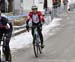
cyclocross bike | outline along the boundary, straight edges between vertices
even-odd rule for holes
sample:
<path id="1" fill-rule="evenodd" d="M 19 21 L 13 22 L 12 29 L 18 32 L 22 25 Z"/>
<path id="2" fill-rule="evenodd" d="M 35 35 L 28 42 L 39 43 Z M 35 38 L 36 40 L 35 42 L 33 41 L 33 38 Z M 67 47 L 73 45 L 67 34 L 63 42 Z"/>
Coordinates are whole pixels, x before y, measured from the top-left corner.
<path id="1" fill-rule="evenodd" d="M 3 35 L 0 47 L 0 54 L 1 52 L 0 57 L 1 55 L 0 60 L 2 62 L 6 62 L 6 57 L 9 56 L 9 61 L 7 62 L 11 62 L 11 55 L 9 51 L 6 51 L 6 45 L 7 47 L 6 42 L 6 35 L 4 33 Z"/>

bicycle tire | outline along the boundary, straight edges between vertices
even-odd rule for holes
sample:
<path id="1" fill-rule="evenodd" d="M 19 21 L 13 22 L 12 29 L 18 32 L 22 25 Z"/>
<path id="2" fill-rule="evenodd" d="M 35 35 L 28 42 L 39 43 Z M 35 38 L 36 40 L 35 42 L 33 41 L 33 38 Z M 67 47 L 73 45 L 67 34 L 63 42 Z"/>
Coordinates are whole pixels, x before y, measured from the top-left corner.
<path id="1" fill-rule="evenodd" d="M 38 39 L 38 37 L 35 33 L 34 38 L 33 42 L 34 40 L 33 45 L 35 57 L 38 57 L 39 52 L 41 54 L 42 53 L 41 48 L 41 40 L 39 40 L 40 36 Z"/>
<path id="2" fill-rule="evenodd" d="M 12 57 L 10 52 L 8 60 L 10 62 L 12 62 Z"/>
<path id="3" fill-rule="evenodd" d="M 12 58 L 10 48 L 7 48 L 8 44 L 7 46 L 5 42 L 7 41 L 5 39 L 7 38 L 3 38 L 3 47 L 2 45 L 3 52 L 5 59 L 5 61 L 11 62 L 12 60 Z"/>
<path id="4" fill-rule="evenodd" d="M 12 60 L 11 54 L 9 54 L 8 62 L 11 62 Z M 4 60 L 5 58 L 4 62 L 6 61 L 6 57 L 7 57 L 4 53 Z"/>
<path id="5" fill-rule="evenodd" d="M 33 45 L 34 49 L 35 58 L 36 57 L 38 57 L 38 50 L 39 50 L 37 46 L 35 45 Z"/>
<path id="6" fill-rule="evenodd" d="M 40 45 L 39 47 L 39 51 L 41 55 L 42 54 L 42 50 Z"/>
<path id="7" fill-rule="evenodd" d="M 7 58 L 7 59 L 10 62 L 12 61 L 12 56 L 11 56 L 11 53 L 9 52 L 7 52 L 5 58 Z M 7 58 L 8 57 L 8 58 Z"/>

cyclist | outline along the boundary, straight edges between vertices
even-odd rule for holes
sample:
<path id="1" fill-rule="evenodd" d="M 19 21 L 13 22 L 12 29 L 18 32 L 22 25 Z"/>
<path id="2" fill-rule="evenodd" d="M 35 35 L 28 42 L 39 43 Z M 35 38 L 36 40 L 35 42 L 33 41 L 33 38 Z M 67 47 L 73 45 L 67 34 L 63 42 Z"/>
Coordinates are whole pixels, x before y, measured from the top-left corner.
<path id="1" fill-rule="evenodd" d="M 2 43 L 5 43 L 6 45 L 3 44 L 3 52 L 5 56 L 7 62 L 8 62 L 12 59 L 9 59 L 9 55 L 11 55 L 10 50 L 9 44 L 12 33 L 13 27 L 12 29 L 12 25 L 8 20 L 8 19 L 2 16 L 1 15 L 1 10 L 0 13 L 0 44 L 1 46 L 1 41 L 2 41 L 3 33 L 6 37 L 6 38 L 5 42 Z"/>
<path id="2" fill-rule="evenodd" d="M 40 37 L 41 43 L 41 48 L 44 48 L 43 41 L 43 36 L 41 30 L 42 32 L 42 25 L 44 22 L 44 18 L 41 12 L 39 10 L 38 12 L 38 7 L 35 5 L 33 5 L 31 9 L 32 9 L 31 13 L 30 11 L 26 22 L 26 27 L 28 31 L 29 29 L 29 24 L 28 26 L 29 21 L 33 20 L 32 21 L 32 26 L 36 26 L 38 30 L 38 33 Z M 32 27 L 32 31 L 33 41 L 33 45 L 34 43 L 34 31 L 35 27 Z"/>

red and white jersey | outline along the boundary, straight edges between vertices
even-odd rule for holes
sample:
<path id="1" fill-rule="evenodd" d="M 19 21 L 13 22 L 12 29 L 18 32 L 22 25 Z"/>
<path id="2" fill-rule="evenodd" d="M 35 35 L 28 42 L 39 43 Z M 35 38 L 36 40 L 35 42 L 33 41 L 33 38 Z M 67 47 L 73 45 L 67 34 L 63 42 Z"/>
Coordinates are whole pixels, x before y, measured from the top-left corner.
<path id="1" fill-rule="evenodd" d="M 28 19 L 33 21 L 34 23 L 38 23 L 40 21 L 44 21 L 44 18 L 41 12 L 39 11 L 38 10 L 36 14 L 32 13 L 34 12 L 29 12 Z"/>

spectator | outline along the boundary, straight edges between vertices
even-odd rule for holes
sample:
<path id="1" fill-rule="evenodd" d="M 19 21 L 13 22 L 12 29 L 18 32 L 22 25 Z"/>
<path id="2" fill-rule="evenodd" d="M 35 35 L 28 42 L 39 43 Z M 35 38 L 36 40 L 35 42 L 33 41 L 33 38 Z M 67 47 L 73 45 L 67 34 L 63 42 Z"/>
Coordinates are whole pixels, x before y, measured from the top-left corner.
<path id="1" fill-rule="evenodd" d="M 58 4 L 58 0 L 52 0 L 53 7 L 51 16 L 52 20 L 54 17 L 57 17 L 57 10 Z"/>
<path id="2" fill-rule="evenodd" d="M 45 14 L 47 14 L 48 8 L 47 4 L 47 0 L 44 0 L 44 4 Z"/>
<path id="3" fill-rule="evenodd" d="M 61 11 L 61 0 L 57 0 L 58 2 L 58 6 L 57 9 L 59 15 Z"/>
<path id="4" fill-rule="evenodd" d="M 68 4 L 68 0 L 63 0 L 64 8 L 65 11 L 67 11 Z"/>

